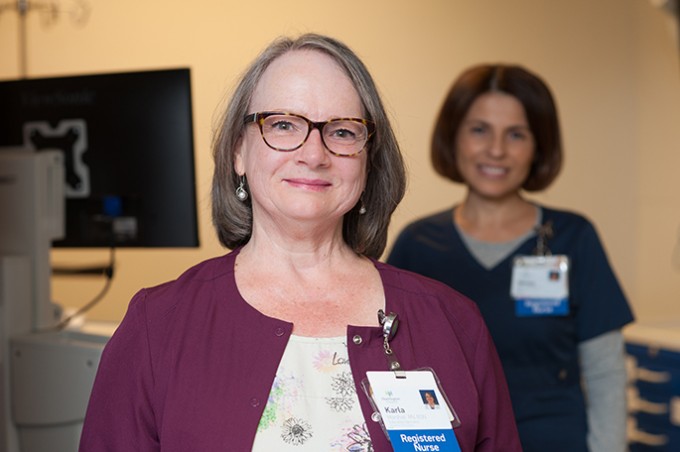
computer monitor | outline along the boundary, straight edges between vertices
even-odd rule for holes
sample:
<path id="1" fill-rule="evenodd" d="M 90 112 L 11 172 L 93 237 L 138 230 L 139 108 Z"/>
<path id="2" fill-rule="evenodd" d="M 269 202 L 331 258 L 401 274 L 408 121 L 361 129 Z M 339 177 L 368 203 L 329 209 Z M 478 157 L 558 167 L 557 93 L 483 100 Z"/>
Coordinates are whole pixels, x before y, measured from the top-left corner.
<path id="1" fill-rule="evenodd" d="M 81 248 L 102 247 L 198 247 L 198 240 L 190 69 L 185 68 L 0 81 L 0 147 L 24 147 L 33 152 L 56 148 L 64 154 L 65 178 L 65 235 L 63 239 L 54 241 L 52 246 Z"/>

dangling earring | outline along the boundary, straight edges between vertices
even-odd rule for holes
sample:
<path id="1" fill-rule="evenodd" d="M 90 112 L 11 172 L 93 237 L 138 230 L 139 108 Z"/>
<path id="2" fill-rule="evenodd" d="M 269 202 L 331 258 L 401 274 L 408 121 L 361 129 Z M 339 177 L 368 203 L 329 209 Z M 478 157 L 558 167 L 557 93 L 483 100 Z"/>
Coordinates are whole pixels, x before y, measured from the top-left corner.
<path id="1" fill-rule="evenodd" d="M 359 209 L 359 213 L 360 215 L 364 215 L 367 211 L 367 210 L 363 202 L 363 200 L 361 200 L 361 205 Z"/>
<path id="2" fill-rule="evenodd" d="M 235 192 L 236 196 L 241 202 L 245 202 L 248 198 L 249 197 L 248 193 L 244 187 L 245 182 L 245 178 L 242 174 L 242 176 L 240 176 L 240 182 Z"/>

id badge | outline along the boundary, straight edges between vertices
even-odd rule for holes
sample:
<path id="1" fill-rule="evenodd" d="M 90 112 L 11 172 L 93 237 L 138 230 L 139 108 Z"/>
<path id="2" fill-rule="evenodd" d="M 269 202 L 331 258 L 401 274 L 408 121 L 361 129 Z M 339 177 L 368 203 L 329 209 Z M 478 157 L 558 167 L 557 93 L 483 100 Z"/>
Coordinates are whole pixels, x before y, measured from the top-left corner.
<path id="1" fill-rule="evenodd" d="M 564 255 L 552 255 L 548 256 L 519 256 L 514 259 L 510 293 L 515 302 L 515 312 L 518 317 L 539 316 L 565 316 L 569 314 L 569 291 L 568 286 L 569 258 Z"/>
<path id="2" fill-rule="evenodd" d="M 389 371 L 367 371 L 367 379 L 363 381 L 363 386 L 375 411 L 379 411 L 381 425 L 389 438 L 395 452 L 433 451 L 450 452 L 460 452 L 461 450 L 452 427 L 460 426 L 460 422 L 444 393 L 432 368 L 412 371 L 406 371 L 400 374 Z"/>

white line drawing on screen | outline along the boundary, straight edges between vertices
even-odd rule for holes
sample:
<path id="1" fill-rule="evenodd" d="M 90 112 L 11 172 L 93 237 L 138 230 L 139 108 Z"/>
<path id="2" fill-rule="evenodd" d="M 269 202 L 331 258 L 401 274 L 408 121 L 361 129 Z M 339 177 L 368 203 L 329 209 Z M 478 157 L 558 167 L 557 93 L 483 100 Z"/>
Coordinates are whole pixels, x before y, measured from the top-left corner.
<path id="1" fill-rule="evenodd" d="M 90 174 L 89 169 L 83 159 L 83 155 L 88 149 L 86 121 L 81 119 L 60 120 L 54 128 L 46 121 L 37 121 L 25 123 L 23 128 L 24 146 L 37 151 L 44 149 L 56 149 L 62 151 L 64 155 L 65 175 L 65 194 L 67 198 L 84 198 L 90 196 Z"/>

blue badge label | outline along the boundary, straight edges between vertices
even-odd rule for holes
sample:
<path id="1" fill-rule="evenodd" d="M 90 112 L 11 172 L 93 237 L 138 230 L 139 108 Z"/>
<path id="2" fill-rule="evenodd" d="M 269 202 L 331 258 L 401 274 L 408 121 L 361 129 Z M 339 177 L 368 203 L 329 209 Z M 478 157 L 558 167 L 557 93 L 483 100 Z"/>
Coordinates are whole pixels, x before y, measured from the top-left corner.
<path id="1" fill-rule="evenodd" d="M 393 430 L 389 431 L 389 435 L 394 451 L 397 452 L 405 451 L 412 452 L 437 451 L 442 452 L 460 452 L 461 450 L 459 445 L 452 430 L 421 430 L 417 431 L 411 430 Z"/>
<path id="2" fill-rule="evenodd" d="M 516 300 L 515 307 L 516 314 L 518 317 L 541 316 L 565 316 L 569 314 L 569 304 L 567 298 L 558 299 L 548 298 L 522 298 Z"/>

